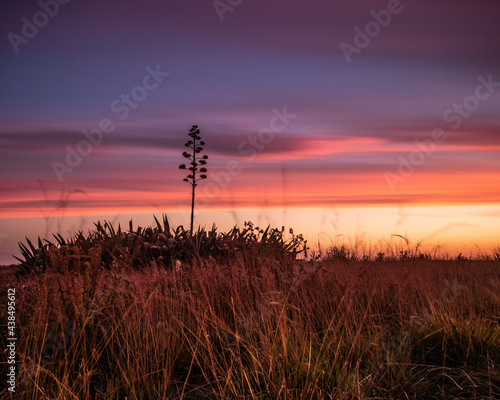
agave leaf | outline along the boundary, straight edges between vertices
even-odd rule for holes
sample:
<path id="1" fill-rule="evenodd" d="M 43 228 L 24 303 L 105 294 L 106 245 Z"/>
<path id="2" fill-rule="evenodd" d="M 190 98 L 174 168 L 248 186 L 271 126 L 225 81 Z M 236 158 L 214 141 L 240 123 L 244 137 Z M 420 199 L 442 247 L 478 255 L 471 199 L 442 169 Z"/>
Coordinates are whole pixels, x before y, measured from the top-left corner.
<path id="1" fill-rule="evenodd" d="M 153 215 L 153 216 L 158 228 L 158 230 L 161 234 L 163 232 L 162 229 L 162 227 L 159 222 L 157 218 L 155 218 L 157 217 Z"/>
<path id="2" fill-rule="evenodd" d="M 27 260 L 34 257 L 34 253 L 33 255 L 30 251 L 23 243 L 19 242 L 19 245 L 22 256 Z"/>
<path id="3" fill-rule="evenodd" d="M 270 227 L 270 225 L 268 225 L 268 226 L 264 232 L 261 239 L 261 243 L 266 243 L 267 239 L 268 231 Z"/>
<path id="4" fill-rule="evenodd" d="M 20 263 L 24 265 L 26 261 L 21 259 L 16 256 L 12 256 L 19 261 L 20 261 Z"/>
<path id="5" fill-rule="evenodd" d="M 105 229 L 106 227 L 110 234 L 110 236 L 115 236 L 115 230 L 110 221 L 105 221 Z"/>
<path id="6" fill-rule="evenodd" d="M 65 246 L 67 244 L 65 239 L 62 237 L 60 233 L 57 233 L 57 235 L 53 234 L 53 235 L 57 242 L 60 247 Z"/>
<path id="7" fill-rule="evenodd" d="M 30 247 L 32 251 L 32 254 L 35 255 L 36 253 L 36 249 L 28 238 L 26 237 L 27 242 Z"/>
<path id="8" fill-rule="evenodd" d="M 170 225 L 168 221 L 167 215 L 165 214 L 163 214 L 163 216 L 164 232 L 167 236 L 167 238 L 171 237 L 170 229 Z"/>

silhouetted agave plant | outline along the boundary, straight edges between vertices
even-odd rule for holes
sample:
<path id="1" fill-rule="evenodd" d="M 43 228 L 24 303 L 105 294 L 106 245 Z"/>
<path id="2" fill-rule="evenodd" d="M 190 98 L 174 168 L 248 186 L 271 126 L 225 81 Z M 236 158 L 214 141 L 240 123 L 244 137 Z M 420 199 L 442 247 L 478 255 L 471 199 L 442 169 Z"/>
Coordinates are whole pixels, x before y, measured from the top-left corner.
<path id="1" fill-rule="evenodd" d="M 193 235 L 194 208 L 195 202 L 195 190 L 198 181 L 208 178 L 206 174 L 207 170 L 204 166 L 206 165 L 208 157 L 207 155 L 198 155 L 203 149 L 205 142 L 201 141 L 200 132 L 197 125 L 193 125 L 188 135 L 191 139 L 184 145 L 190 149 L 190 152 L 184 151 L 182 155 L 189 160 L 188 167 L 184 164 L 179 165 L 179 169 L 185 169 L 189 170 L 189 175 L 183 180 L 189 183 L 192 187 L 191 219 L 190 224 L 190 234 Z"/>

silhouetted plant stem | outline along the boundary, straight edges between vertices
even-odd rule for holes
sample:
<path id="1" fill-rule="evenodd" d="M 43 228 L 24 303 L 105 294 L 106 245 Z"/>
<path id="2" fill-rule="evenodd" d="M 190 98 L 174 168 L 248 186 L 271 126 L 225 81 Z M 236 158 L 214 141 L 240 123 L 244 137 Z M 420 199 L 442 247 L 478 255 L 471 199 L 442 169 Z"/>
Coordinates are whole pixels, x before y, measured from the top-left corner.
<path id="1" fill-rule="evenodd" d="M 179 165 L 179 169 L 188 169 L 190 174 L 183 180 L 191 184 L 192 188 L 191 210 L 190 231 L 191 236 L 193 235 L 194 217 L 195 195 L 195 190 L 198 181 L 208 178 L 206 174 L 207 170 L 204 166 L 207 162 L 208 156 L 206 155 L 197 157 L 196 155 L 202 151 L 205 143 L 201 140 L 200 131 L 197 125 L 193 125 L 188 134 L 191 138 L 185 145 L 185 146 L 190 148 L 191 154 L 186 151 L 181 155 L 190 161 L 189 168 L 184 164 Z M 198 172 L 198 165 L 202 166 Z M 197 172 L 201 173 L 197 179 Z"/>

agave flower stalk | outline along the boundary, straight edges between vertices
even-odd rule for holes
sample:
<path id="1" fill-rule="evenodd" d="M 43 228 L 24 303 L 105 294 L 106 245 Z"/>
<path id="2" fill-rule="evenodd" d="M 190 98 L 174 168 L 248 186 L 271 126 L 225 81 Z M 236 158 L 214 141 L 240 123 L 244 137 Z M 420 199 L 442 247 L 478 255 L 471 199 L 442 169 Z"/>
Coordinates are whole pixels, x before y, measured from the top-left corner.
<path id="1" fill-rule="evenodd" d="M 190 234 L 193 235 L 194 208 L 195 204 L 195 190 L 198 181 L 208 178 L 206 174 L 207 170 L 205 166 L 207 163 L 208 156 L 199 154 L 203 151 L 204 144 L 206 143 L 201 140 L 200 131 L 197 125 L 193 125 L 188 134 L 190 138 L 186 143 L 185 146 L 189 148 L 189 151 L 184 151 L 182 155 L 189 161 L 188 165 L 184 164 L 179 165 L 179 169 L 186 169 L 190 172 L 183 181 L 187 182 L 191 185 L 192 189 L 191 215 L 190 228 Z"/>

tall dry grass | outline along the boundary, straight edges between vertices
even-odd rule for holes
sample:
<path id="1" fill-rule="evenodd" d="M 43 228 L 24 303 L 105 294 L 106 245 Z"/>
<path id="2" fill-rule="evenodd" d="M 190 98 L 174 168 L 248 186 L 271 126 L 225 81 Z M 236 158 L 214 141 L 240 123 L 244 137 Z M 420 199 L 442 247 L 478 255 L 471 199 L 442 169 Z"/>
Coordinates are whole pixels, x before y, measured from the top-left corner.
<path id="1" fill-rule="evenodd" d="M 500 399 L 500 262 L 493 260 L 438 260 L 424 259 L 364 261 L 335 258 L 319 262 L 281 262 L 268 255 L 256 256 L 251 268 L 246 261 L 237 257 L 225 262 L 206 259 L 168 269 L 153 267 L 137 271 L 117 259 L 110 270 L 103 270 L 97 263 L 87 262 L 82 270 L 49 271 L 40 275 L 10 275 L 2 284 L 2 294 L 7 286 L 17 288 L 17 325 L 19 366 L 16 398 L 28 400 L 55 399 L 456 399 Z M 5 389 L 1 398 L 10 398 Z M 5 334 L 1 346 L 6 349 Z"/>

